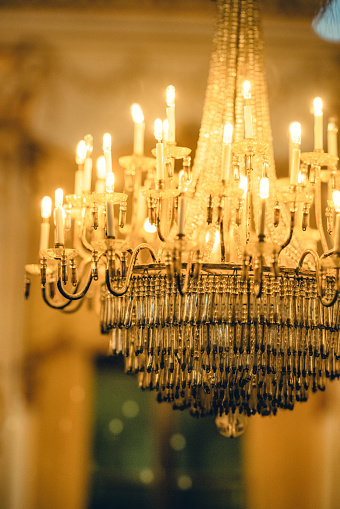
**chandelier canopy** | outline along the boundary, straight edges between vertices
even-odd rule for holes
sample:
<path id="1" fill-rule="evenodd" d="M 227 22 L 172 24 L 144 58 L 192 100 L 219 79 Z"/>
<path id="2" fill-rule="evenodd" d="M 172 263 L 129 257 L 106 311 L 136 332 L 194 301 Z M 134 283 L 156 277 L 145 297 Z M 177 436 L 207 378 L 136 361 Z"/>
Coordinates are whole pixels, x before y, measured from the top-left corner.
<path id="1" fill-rule="evenodd" d="M 296 123 L 291 126 L 290 149 L 290 183 L 285 186 L 276 178 L 265 76 L 259 0 L 218 0 L 217 19 L 202 121 L 194 164 L 191 169 L 190 150 L 177 144 L 175 125 L 175 90 L 171 85 L 167 90 L 167 122 L 155 121 L 156 145 L 151 158 L 144 155 L 144 117 L 138 105 L 132 107 L 135 129 L 133 154 L 119 159 L 125 175 L 125 192 L 115 192 L 111 156 L 111 137 L 106 133 L 103 142 L 103 157 L 98 163 L 98 180 L 92 193 L 92 137 L 88 134 L 78 146 L 75 193 L 63 199 L 62 190 L 57 190 L 54 209 L 55 247 L 49 247 L 51 199 L 44 197 L 42 209 L 40 266 L 26 265 L 26 297 L 29 293 L 29 275 L 41 272 L 42 297 L 50 307 L 64 311 L 76 309 L 92 285 L 100 285 L 100 321 L 102 334 L 111 334 L 110 346 L 112 354 L 124 354 L 126 372 L 138 374 L 140 388 L 156 390 L 158 401 L 172 402 L 174 408 L 187 409 L 195 416 L 214 414 L 221 433 L 228 436 L 242 433 L 245 417 L 257 413 L 264 415 L 276 414 L 278 408 L 292 409 L 296 401 L 306 401 L 310 391 L 324 390 L 326 379 L 340 376 L 339 312 L 340 226 L 340 195 L 337 168 L 337 129 L 333 120 L 328 123 L 328 152 L 324 152 L 322 101 L 318 97 L 314 102 L 314 151 L 300 153 L 301 126 Z M 160 243 L 159 250 L 141 240 L 140 227 L 145 220 L 145 229 L 157 232 Z M 312 205 L 323 255 L 319 256 L 309 223 L 310 210 Z M 65 245 L 64 230 L 73 232 L 73 245 Z M 328 203 L 322 204 L 321 186 L 328 186 Z M 143 201 L 147 204 L 148 216 L 144 215 Z M 324 215 L 327 220 L 326 233 L 323 224 Z"/>

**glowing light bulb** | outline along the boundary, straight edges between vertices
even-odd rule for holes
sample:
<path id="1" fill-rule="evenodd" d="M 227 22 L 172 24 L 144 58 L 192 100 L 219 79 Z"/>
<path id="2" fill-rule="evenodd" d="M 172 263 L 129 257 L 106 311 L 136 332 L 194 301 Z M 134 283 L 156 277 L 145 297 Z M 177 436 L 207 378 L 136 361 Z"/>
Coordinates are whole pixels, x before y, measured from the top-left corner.
<path id="1" fill-rule="evenodd" d="M 57 188 L 55 192 L 55 207 L 58 208 L 62 208 L 63 204 L 63 191 L 61 188 Z"/>
<path id="2" fill-rule="evenodd" d="M 179 188 L 182 192 L 183 191 L 185 190 L 186 178 L 185 171 L 183 170 L 182 169 L 179 173 Z"/>
<path id="3" fill-rule="evenodd" d="M 338 213 L 339 211 L 340 213 L 340 191 L 338 190 L 334 190 L 332 196 L 334 205 Z"/>
<path id="4" fill-rule="evenodd" d="M 314 120 L 314 151 L 323 151 L 323 113 L 322 108 L 323 110 L 323 104 L 321 98 L 318 97 L 313 100 Z"/>
<path id="5" fill-rule="evenodd" d="M 321 116 L 323 113 L 323 103 L 321 98 L 320 97 L 316 97 L 313 102 L 313 106 L 314 116 Z"/>
<path id="6" fill-rule="evenodd" d="M 112 192 L 114 191 L 114 187 L 115 177 L 113 172 L 111 172 L 106 175 L 106 188 L 107 192 Z"/>
<path id="7" fill-rule="evenodd" d="M 93 151 L 93 136 L 90 134 L 88 134 L 84 136 L 84 140 L 86 147 L 86 157 L 90 157 Z"/>
<path id="8" fill-rule="evenodd" d="M 106 169 L 105 157 L 103 156 L 99 156 L 96 161 L 97 178 L 103 180 L 105 179 Z"/>
<path id="9" fill-rule="evenodd" d="M 289 125 L 290 138 L 291 142 L 297 144 L 301 145 L 301 124 L 298 122 L 294 122 Z"/>
<path id="10" fill-rule="evenodd" d="M 233 129 L 233 125 L 229 122 L 227 122 L 224 127 L 223 142 L 223 143 L 227 144 L 231 144 L 232 143 Z"/>
<path id="11" fill-rule="evenodd" d="M 269 178 L 265 177 L 262 177 L 260 181 L 260 198 L 263 199 L 263 200 L 268 198 L 269 196 Z"/>
<path id="12" fill-rule="evenodd" d="M 76 163 L 79 164 L 83 164 L 85 160 L 87 152 L 87 148 L 86 144 L 84 140 L 82 140 L 78 142 L 76 152 Z"/>
<path id="13" fill-rule="evenodd" d="M 103 137 L 103 148 L 104 152 L 107 151 L 111 151 L 111 135 L 109 133 L 105 133 Z"/>
<path id="14" fill-rule="evenodd" d="M 246 195 L 248 186 L 248 181 L 246 176 L 241 176 L 239 184 L 240 189 L 244 190 L 243 191 L 243 198 Z"/>
<path id="15" fill-rule="evenodd" d="M 168 107 L 175 107 L 175 87 L 171 85 L 167 87 L 166 92 L 166 102 Z"/>
<path id="16" fill-rule="evenodd" d="M 43 219 L 47 219 L 50 218 L 52 210 L 52 201 L 50 197 L 48 196 L 44 196 L 41 203 L 41 216 Z"/>
<path id="17" fill-rule="evenodd" d="M 139 104 L 135 103 L 131 105 L 131 112 L 134 124 L 135 123 L 140 123 L 144 122 L 144 117 L 143 112 Z"/>
<path id="18" fill-rule="evenodd" d="M 155 233 L 157 230 L 156 226 L 150 223 L 148 218 L 146 218 L 143 225 L 145 232 L 150 233 Z"/>
<path id="19" fill-rule="evenodd" d="M 163 138 L 166 143 L 168 141 L 169 125 L 168 119 L 165 119 L 163 122 Z"/>
<path id="20" fill-rule="evenodd" d="M 338 128 L 336 122 L 334 118 L 330 118 L 329 121 L 327 131 L 328 153 L 332 155 L 338 156 Z"/>
<path id="21" fill-rule="evenodd" d="M 157 141 L 160 142 L 162 141 L 162 138 L 163 124 L 161 119 L 157 118 L 154 123 L 154 135 Z"/>
<path id="22" fill-rule="evenodd" d="M 243 83 L 243 91 L 244 99 L 249 99 L 251 98 L 251 94 L 250 92 L 251 88 L 251 84 L 250 81 L 246 80 Z"/>
<path id="23" fill-rule="evenodd" d="M 212 253 L 216 253 L 218 250 L 220 242 L 220 231 L 218 230 L 216 230 L 215 235 L 214 244 L 212 249 Z"/>

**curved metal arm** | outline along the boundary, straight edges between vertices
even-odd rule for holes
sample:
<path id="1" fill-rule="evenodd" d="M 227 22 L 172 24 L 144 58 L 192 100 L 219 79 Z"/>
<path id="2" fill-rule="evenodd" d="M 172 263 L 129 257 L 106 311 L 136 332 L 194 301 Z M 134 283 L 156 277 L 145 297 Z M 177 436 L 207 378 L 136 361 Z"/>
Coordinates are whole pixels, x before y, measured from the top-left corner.
<path id="1" fill-rule="evenodd" d="M 224 263 L 225 261 L 225 246 L 224 233 L 223 220 L 221 220 L 220 225 L 220 246 L 221 258 L 221 262 Z"/>
<path id="2" fill-rule="evenodd" d="M 190 251 L 189 257 L 187 263 L 186 271 L 184 281 L 182 286 L 181 279 L 181 271 L 176 270 L 176 264 L 174 264 L 175 274 L 175 279 L 177 286 L 179 292 L 181 296 L 183 296 L 187 293 L 189 281 L 189 277 L 191 269 L 192 264 L 191 261 L 192 256 Z"/>
<path id="3" fill-rule="evenodd" d="M 62 310 L 71 304 L 72 300 L 68 300 L 66 303 L 58 305 L 57 304 L 53 304 L 49 299 L 47 295 L 46 288 L 46 287 L 42 285 L 41 287 L 42 291 L 42 296 L 45 303 L 50 307 L 54 309 Z"/>
<path id="4" fill-rule="evenodd" d="M 90 270 L 89 278 L 83 290 L 76 293 L 71 293 L 67 292 L 63 286 L 62 279 L 60 276 L 60 269 L 59 272 L 57 284 L 58 289 L 62 296 L 72 301 L 74 300 L 78 300 L 84 297 L 87 292 L 88 291 L 92 281 L 92 273 Z"/>
<path id="5" fill-rule="evenodd" d="M 284 243 L 281 246 L 279 250 L 278 255 L 282 252 L 281 251 L 287 247 L 291 241 L 293 234 L 295 222 L 295 212 L 291 212 L 290 229 L 288 237 Z"/>
<path id="6" fill-rule="evenodd" d="M 309 255 L 313 257 L 315 264 L 316 277 L 318 298 L 324 307 L 330 307 L 334 305 L 338 298 L 340 291 L 340 277 L 338 267 L 336 270 L 336 289 L 334 294 L 331 299 L 326 299 L 323 293 L 322 286 L 320 266 L 320 260 L 317 254 L 314 250 L 308 249 L 301 256 L 297 270 L 297 274 L 301 268 L 305 258 Z"/>
<path id="7" fill-rule="evenodd" d="M 255 260 L 254 275 L 254 290 L 256 298 L 260 298 L 262 294 L 263 282 L 263 258 L 264 257 L 260 256 Z"/>
<path id="8" fill-rule="evenodd" d="M 133 251 L 127 273 L 126 279 L 123 288 L 119 289 L 113 289 L 111 285 L 110 277 L 108 269 L 106 269 L 106 284 L 109 291 L 112 295 L 116 296 L 120 296 L 124 295 L 127 291 L 129 286 L 132 274 L 139 252 L 144 249 L 148 250 L 152 258 L 153 262 L 156 262 L 156 255 L 152 247 L 146 243 L 142 243 Z"/>

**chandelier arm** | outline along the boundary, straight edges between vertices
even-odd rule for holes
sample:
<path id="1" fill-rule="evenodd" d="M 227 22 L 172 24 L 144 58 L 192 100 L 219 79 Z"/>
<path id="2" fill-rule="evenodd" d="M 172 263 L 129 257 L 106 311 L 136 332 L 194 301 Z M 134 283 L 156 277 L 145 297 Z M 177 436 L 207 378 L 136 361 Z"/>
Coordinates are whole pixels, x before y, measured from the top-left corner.
<path id="1" fill-rule="evenodd" d="M 315 216 L 317 228 L 320 233 L 320 240 L 322 248 L 324 253 L 328 251 L 328 246 L 323 226 L 322 217 L 321 188 L 320 166 L 316 166 L 316 180 L 314 198 L 315 212 Z"/>
<path id="2" fill-rule="evenodd" d="M 189 279 L 192 263 L 191 264 L 191 259 L 192 257 L 190 252 L 187 263 L 185 276 L 183 285 L 182 286 L 181 279 L 181 272 L 177 271 L 175 271 L 175 278 L 178 289 L 179 292 L 181 296 L 185 296 L 187 292 L 189 283 Z"/>
<path id="3" fill-rule="evenodd" d="M 142 243 L 136 247 L 132 254 L 126 277 L 125 283 L 122 289 L 117 289 L 112 288 L 110 278 L 109 271 L 110 270 L 106 269 L 106 284 L 108 289 L 111 294 L 118 297 L 124 295 L 128 290 L 133 270 L 135 266 L 138 255 L 142 249 L 148 250 L 154 263 L 156 260 L 156 255 L 152 247 L 146 243 Z"/>
<path id="4" fill-rule="evenodd" d="M 318 296 L 321 303 L 326 307 L 331 307 L 334 305 L 338 298 L 340 291 L 340 278 L 339 269 L 337 266 L 336 271 L 336 287 L 335 292 L 333 296 L 330 300 L 325 298 L 322 287 L 322 279 L 321 274 L 322 270 L 320 268 L 317 274 L 317 286 Z M 320 261 L 322 258 L 326 258 L 332 254 L 332 252 L 330 252 L 325 255 L 320 256 Z"/>
<path id="5" fill-rule="evenodd" d="M 280 248 L 278 252 L 278 257 L 284 248 L 285 249 L 290 243 L 292 239 L 294 230 L 295 220 L 295 211 L 291 211 L 290 229 L 289 234 L 286 240 L 280 247 Z"/>
<path id="6" fill-rule="evenodd" d="M 260 298 L 262 294 L 263 284 L 263 258 L 264 257 L 260 256 L 255 260 L 254 275 L 254 289 L 256 298 Z"/>
<path id="7" fill-rule="evenodd" d="M 94 249 L 90 243 L 90 242 L 87 241 L 86 236 L 86 231 L 85 222 L 84 220 L 84 224 L 81 237 L 80 236 L 81 244 L 85 250 L 90 251 L 88 252 L 92 253 Z"/>
<path id="8" fill-rule="evenodd" d="M 74 235 L 74 245 L 80 256 L 84 259 L 88 258 L 89 253 L 93 253 L 93 248 L 89 249 L 85 246 L 82 240 L 82 235 L 83 235 L 81 231 L 79 233 L 79 229 L 78 226 L 75 226 Z"/>
<path id="9" fill-rule="evenodd" d="M 42 285 L 41 287 L 42 291 L 42 296 L 45 303 L 50 307 L 54 309 L 60 310 L 64 310 L 65 308 L 71 304 L 72 300 L 68 300 L 66 303 L 58 305 L 51 302 L 48 297 L 47 294 L 45 286 Z"/>
<path id="10" fill-rule="evenodd" d="M 312 256 L 313 260 L 314 260 L 316 273 L 316 274 L 318 278 L 319 268 L 319 257 L 316 251 L 312 249 L 306 249 L 302 254 L 298 263 L 298 266 L 296 270 L 297 276 L 299 273 L 299 271 L 302 267 L 303 263 L 305 259 L 308 255 Z"/>
<path id="11" fill-rule="evenodd" d="M 225 262 L 225 242 L 224 235 L 223 218 L 220 222 L 220 243 L 221 261 L 222 263 Z"/>
<path id="12" fill-rule="evenodd" d="M 156 220 L 156 224 L 157 232 L 158 236 L 162 243 L 166 241 L 166 239 L 163 235 L 161 229 L 160 220 L 160 216 L 161 202 L 159 198 L 158 200 L 158 204 Z"/>
<path id="13" fill-rule="evenodd" d="M 59 269 L 59 274 L 57 282 L 57 286 L 59 291 L 63 297 L 72 301 L 74 300 L 78 300 L 83 298 L 89 289 L 92 281 L 92 272 L 90 271 L 88 280 L 83 290 L 76 293 L 71 293 L 67 292 L 63 286 L 62 279 L 60 276 L 60 271 Z"/>
<path id="14" fill-rule="evenodd" d="M 80 299 L 75 306 L 71 309 L 62 309 L 62 312 L 66 314 L 72 314 L 78 311 L 83 304 L 84 300 L 82 299 Z"/>
<path id="15" fill-rule="evenodd" d="M 338 267 L 336 270 L 336 288 L 333 297 L 330 299 L 325 298 L 323 294 L 322 287 L 322 282 L 320 266 L 320 259 L 318 255 L 315 251 L 311 249 L 307 249 L 302 255 L 299 261 L 297 270 L 297 274 L 299 273 L 299 269 L 301 269 L 304 260 L 308 255 L 312 256 L 315 263 L 316 278 L 317 286 L 317 291 L 318 297 L 320 301 L 324 307 L 332 307 L 337 300 L 340 292 L 340 277 Z"/>

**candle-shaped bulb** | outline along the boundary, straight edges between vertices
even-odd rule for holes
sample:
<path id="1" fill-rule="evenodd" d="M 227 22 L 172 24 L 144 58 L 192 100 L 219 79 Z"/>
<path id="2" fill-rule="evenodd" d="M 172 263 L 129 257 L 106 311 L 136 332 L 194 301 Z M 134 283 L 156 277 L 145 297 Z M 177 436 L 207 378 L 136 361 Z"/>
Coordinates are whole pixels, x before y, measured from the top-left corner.
<path id="1" fill-rule="evenodd" d="M 55 207 L 58 208 L 62 208 L 63 204 L 63 191 L 61 188 L 57 188 L 55 192 Z"/>
<path id="2" fill-rule="evenodd" d="M 248 184 L 248 180 L 246 176 L 241 176 L 239 184 L 240 189 L 244 190 L 243 191 L 243 196 L 244 198 L 247 192 Z"/>
<path id="3" fill-rule="evenodd" d="M 163 127 L 162 120 L 158 118 L 158 119 L 155 120 L 154 125 L 154 135 L 157 141 L 160 142 L 162 141 L 162 135 Z"/>
<path id="4" fill-rule="evenodd" d="M 103 150 L 106 151 L 111 151 L 111 135 L 109 133 L 105 133 L 103 137 Z"/>
<path id="5" fill-rule="evenodd" d="M 268 199 L 269 197 L 269 178 L 265 177 L 262 177 L 260 181 L 260 198 L 263 199 Z"/>
<path id="6" fill-rule="evenodd" d="M 168 122 L 168 135 L 167 142 L 171 143 L 175 143 L 176 136 L 175 133 L 175 87 L 171 85 L 167 87 L 166 94 L 166 98 L 167 106 L 166 110 Z"/>
<path id="7" fill-rule="evenodd" d="M 135 123 L 140 123 L 144 122 L 144 117 L 143 112 L 139 104 L 135 103 L 131 105 L 131 112 L 134 124 Z"/>
<path id="8" fill-rule="evenodd" d="M 182 169 L 179 173 L 179 188 L 182 192 L 183 191 L 185 190 L 186 178 L 185 171 L 183 170 Z"/>
<path id="9" fill-rule="evenodd" d="M 323 151 L 323 104 L 321 98 L 318 97 L 313 100 L 314 123 L 314 150 Z"/>
<path id="10" fill-rule="evenodd" d="M 90 157 L 93 151 L 93 136 L 90 134 L 88 134 L 84 136 L 84 140 L 86 147 L 86 157 Z"/>
<path id="11" fill-rule="evenodd" d="M 327 130 L 328 140 L 328 153 L 332 155 L 338 156 L 338 127 L 335 118 L 330 118 L 329 121 Z"/>
<path id="12" fill-rule="evenodd" d="M 338 190 L 334 190 L 332 195 L 334 206 L 336 210 L 337 213 L 340 212 L 340 191 Z"/>
<path id="13" fill-rule="evenodd" d="M 143 224 L 143 225 L 145 232 L 150 233 L 155 233 L 157 230 L 156 226 L 150 223 L 149 219 L 147 218 L 146 218 Z"/>
<path id="14" fill-rule="evenodd" d="M 301 143 L 301 124 L 298 122 L 292 122 L 289 127 L 290 137 L 290 141 L 295 144 L 298 145 L 302 144 Z"/>
<path id="15" fill-rule="evenodd" d="M 316 97 L 313 102 L 313 108 L 314 116 L 322 116 L 323 112 L 323 103 L 321 98 L 320 97 Z"/>
<path id="16" fill-rule="evenodd" d="M 223 143 L 227 144 L 231 144 L 232 143 L 233 129 L 233 125 L 229 122 L 227 122 L 224 127 L 223 139 Z"/>
<path id="17" fill-rule="evenodd" d="M 60 245 L 64 245 L 64 228 L 63 203 L 63 190 L 59 187 L 55 192 L 55 209 L 54 213 L 55 217 L 55 238 L 56 244 Z"/>
<path id="18" fill-rule="evenodd" d="M 47 219 L 50 218 L 52 210 L 52 201 L 50 197 L 48 196 L 44 196 L 46 197 L 43 197 L 41 205 L 41 216 L 43 219 Z"/>
<path id="19" fill-rule="evenodd" d="M 107 192 L 111 193 L 114 192 L 114 183 L 115 179 L 114 174 L 115 173 L 111 172 L 106 175 L 106 188 Z"/>
<path id="20" fill-rule="evenodd" d="M 133 152 L 135 155 L 142 156 L 144 153 L 144 131 L 145 127 L 144 120 L 144 116 L 141 108 L 137 103 L 131 105 L 131 111 L 134 124 L 134 135 Z"/>
<path id="21" fill-rule="evenodd" d="M 84 140 L 82 140 L 78 142 L 76 152 L 76 162 L 79 166 L 79 164 L 84 164 L 85 159 L 86 157 L 87 149 L 86 144 Z"/>
<path id="22" fill-rule="evenodd" d="M 251 98 L 251 94 L 250 92 L 251 88 L 251 84 L 250 81 L 246 80 L 243 83 L 243 91 L 244 99 L 249 99 Z"/>
<path id="23" fill-rule="evenodd" d="M 166 102 L 168 107 L 175 107 L 175 87 L 171 85 L 167 87 L 166 92 Z"/>
<path id="24" fill-rule="evenodd" d="M 168 119 L 165 119 L 163 122 L 163 139 L 165 143 L 168 141 L 169 129 L 169 124 Z"/>
<path id="25" fill-rule="evenodd" d="M 96 161 L 97 178 L 103 180 L 105 179 L 106 169 L 105 157 L 103 156 L 99 156 Z"/>

